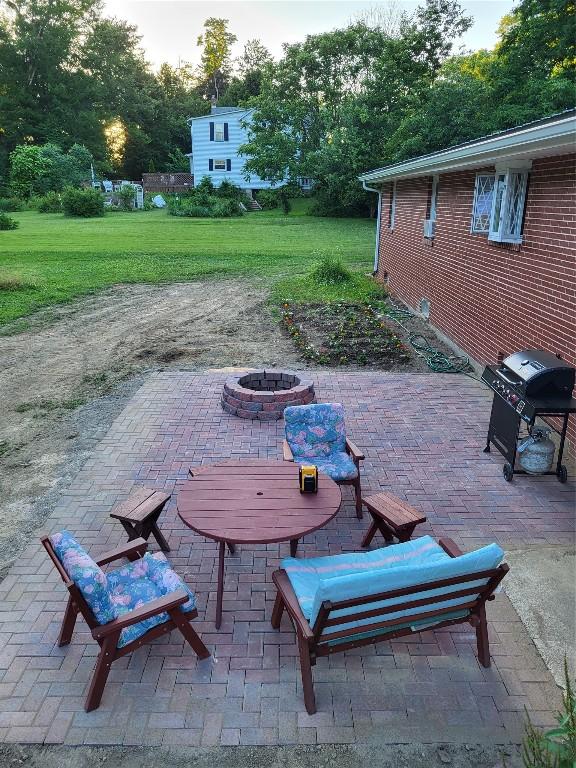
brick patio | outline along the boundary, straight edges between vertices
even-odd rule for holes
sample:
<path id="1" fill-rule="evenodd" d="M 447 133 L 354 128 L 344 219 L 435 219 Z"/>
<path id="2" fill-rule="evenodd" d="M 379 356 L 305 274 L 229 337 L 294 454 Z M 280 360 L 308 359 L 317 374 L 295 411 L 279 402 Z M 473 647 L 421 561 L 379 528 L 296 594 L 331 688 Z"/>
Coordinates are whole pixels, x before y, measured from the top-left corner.
<path id="1" fill-rule="evenodd" d="M 219 633 L 214 628 L 217 546 L 185 529 L 176 516 L 174 497 L 159 522 L 172 548 L 169 560 L 197 593 L 200 616 L 193 624 L 215 656 L 200 663 L 176 632 L 114 664 L 100 709 L 87 715 L 83 710 L 84 697 L 98 647 L 80 620 L 71 646 L 59 650 L 55 644 L 65 603 L 65 590 L 39 543 L 33 542 L 0 585 L 0 741 L 78 744 L 194 745 L 439 742 L 501 743 L 518 742 L 525 705 L 538 724 L 549 724 L 559 701 L 557 688 L 504 593 L 488 606 L 493 664 L 488 671 L 477 664 L 473 629 L 463 625 L 320 659 L 314 671 L 319 713 L 308 717 L 303 706 L 293 631 L 285 617 L 279 634 L 269 624 L 273 596 L 270 574 L 288 552 L 288 544 L 244 547 L 227 560 L 223 625 Z M 392 491 L 426 513 L 429 522 L 419 532 L 453 537 L 466 551 L 493 540 L 510 547 L 537 543 L 568 544 L 573 543 L 573 483 L 562 486 L 553 478 L 521 478 L 508 485 L 502 480 L 500 455 L 482 453 L 491 399 L 486 390 L 471 378 L 427 375 L 321 373 L 313 377 L 319 401 L 339 400 L 346 405 L 348 433 L 366 452 L 364 489 Z M 44 529 L 47 533 L 68 527 L 93 554 L 115 546 L 126 538 L 118 523 L 108 516 L 111 506 L 137 483 L 177 492 L 190 466 L 225 458 L 280 457 L 284 422 L 258 423 L 223 414 L 219 402 L 225 374 L 165 373 L 153 374 L 126 407 L 61 500 Z M 344 489 L 345 503 L 336 519 L 301 544 L 300 557 L 357 550 L 369 520 L 356 520 L 350 490 Z"/>

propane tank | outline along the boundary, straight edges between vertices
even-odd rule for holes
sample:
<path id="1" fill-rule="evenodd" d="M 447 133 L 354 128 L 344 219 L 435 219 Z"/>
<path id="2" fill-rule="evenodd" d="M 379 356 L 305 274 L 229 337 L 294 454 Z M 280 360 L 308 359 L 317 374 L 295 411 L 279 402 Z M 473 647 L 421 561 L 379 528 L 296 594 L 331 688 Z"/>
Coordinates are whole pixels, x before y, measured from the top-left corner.
<path id="1" fill-rule="evenodd" d="M 519 462 L 521 468 L 526 472 L 530 474 L 542 474 L 548 472 L 552 467 L 555 451 L 555 446 L 553 442 L 549 437 L 551 430 L 545 427 L 539 427 L 531 430 L 530 435 L 521 441 L 518 446 Z"/>

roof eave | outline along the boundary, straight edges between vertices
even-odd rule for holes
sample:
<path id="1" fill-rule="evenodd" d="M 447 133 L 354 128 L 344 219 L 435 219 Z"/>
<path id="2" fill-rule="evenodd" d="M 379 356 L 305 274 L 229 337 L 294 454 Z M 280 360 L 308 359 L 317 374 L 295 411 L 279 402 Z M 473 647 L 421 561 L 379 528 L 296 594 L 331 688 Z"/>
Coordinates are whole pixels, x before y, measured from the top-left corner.
<path id="1" fill-rule="evenodd" d="M 563 150 L 572 151 L 576 150 L 576 116 L 571 116 L 550 124 L 526 129 L 513 134 L 491 137 L 474 143 L 409 160 L 402 163 L 368 172 L 357 177 L 363 182 L 382 183 L 392 180 L 488 166 L 505 160 L 516 161 L 528 160 L 535 157 L 553 154 L 560 154 Z"/>

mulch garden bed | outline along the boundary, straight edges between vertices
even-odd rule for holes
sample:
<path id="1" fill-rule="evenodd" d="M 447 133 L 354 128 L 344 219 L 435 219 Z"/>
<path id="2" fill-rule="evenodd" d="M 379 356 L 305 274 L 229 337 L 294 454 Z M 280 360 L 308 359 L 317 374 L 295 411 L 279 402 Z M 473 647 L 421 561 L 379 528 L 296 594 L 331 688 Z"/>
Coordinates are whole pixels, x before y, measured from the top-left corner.
<path id="1" fill-rule="evenodd" d="M 393 326 L 379 316 L 382 309 L 370 304 L 340 302 L 336 303 L 300 304 L 284 304 L 282 308 L 281 327 L 289 334 L 305 361 L 322 365 L 339 366 L 365 366 L 388 370 L 408 369 L 421 367 L 410 347 L 403 340 Z"/>

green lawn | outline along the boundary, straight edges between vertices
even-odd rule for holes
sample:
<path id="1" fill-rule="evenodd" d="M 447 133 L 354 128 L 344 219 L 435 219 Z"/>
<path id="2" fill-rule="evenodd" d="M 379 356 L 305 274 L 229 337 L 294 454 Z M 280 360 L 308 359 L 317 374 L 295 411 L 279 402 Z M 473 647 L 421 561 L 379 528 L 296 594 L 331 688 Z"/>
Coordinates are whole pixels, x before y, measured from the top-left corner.
<path id="1" fill-rule="evenodd" d="M 32 211 L 9 214 L 21 223 L 17 231 L 0 231 L 0 325 L 26 315 L 43 306 L 63 302 L 117 283 L 142 282 L 156 283 L 192 279 L 208 275 L 228 275 L 269 277 L 277 298 L 296 299 L 310 289 L 294 278 L 307 272 L 319 255 L 338 253 L 346 264 L 363 274 L 371 269 L 375 222 L 361 219 L 328 219 L 303 215 L 302 205 L 296 205 L 292 214 L 285 216 L 277 211 L 252 213 L 237 219 L 187 219 L 171 217 L 164 211 L 109 214 L 101 219 L 68 219 L 59 214 L 42 214 Z M 360 276 L 348 289 L 363 294 L 370 290 Z M 333 289 L 326 298 L 340 298 Z"/>

